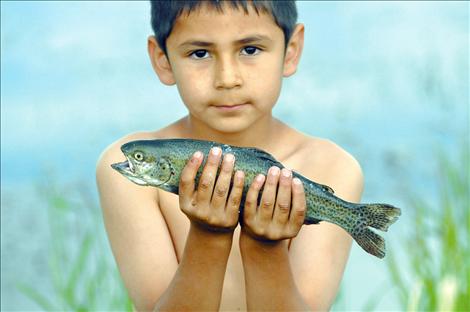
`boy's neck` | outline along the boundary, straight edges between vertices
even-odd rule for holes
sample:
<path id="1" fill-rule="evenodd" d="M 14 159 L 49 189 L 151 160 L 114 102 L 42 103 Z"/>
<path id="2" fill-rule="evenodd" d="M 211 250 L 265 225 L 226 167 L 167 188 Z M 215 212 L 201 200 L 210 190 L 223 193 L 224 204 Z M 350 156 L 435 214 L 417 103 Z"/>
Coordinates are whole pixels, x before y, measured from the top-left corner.
<path id="1" fill-rule="evenodd" d="M 282 123 L 278 120 L 269 115 L 258 121 L 250 127 L 243 131 L 227 133 L 228 132 L 220 132 L 209 127 L 190 115 L 189 115 L 177 122 L 182 136 L 195 139 L 206 140 L 218 142 L 237 146 L 250 147 L 257 147 L 263 149 L 271 149 L 273 144 L 279 140 L 275 139 L 279 137 L 282 127 Z"/>

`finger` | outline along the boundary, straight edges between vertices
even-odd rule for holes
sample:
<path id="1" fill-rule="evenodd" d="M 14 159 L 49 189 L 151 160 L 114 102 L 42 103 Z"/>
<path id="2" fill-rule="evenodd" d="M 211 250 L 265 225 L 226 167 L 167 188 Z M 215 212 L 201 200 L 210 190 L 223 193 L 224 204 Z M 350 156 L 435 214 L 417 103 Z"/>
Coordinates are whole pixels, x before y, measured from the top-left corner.
<path id="1" fill-rule="evenodd" d="M 223 210 L 225 210 L 226 202 L 230 185 L 234 163 L 234 156 L 231 154 L 227 154 L 224 158 L 222 164 L 220 172 L 216 182 L 212 196 L 212 207 L 219 208 L 219 207 Z"/>
<path id="2" fill-rule="evenodd" d="M 250 186 L 245 199 L 243 220 L 246 222 L 254 219 L 256 213 L 258 202 L 258 198 L 260 190 L 265 180 L 265 175 L 259 174 L 254 180 Z"/>
<path id="3" fill-rule="evenodd" d="M 209 203 L 212 195 L 213 188 L 215 181 L 220 161 L 221 155 L 221 149 L 218 147 L 213 147 L 208 155 L 207 160 L 198 183 L 197 194 L 197 203 Z"/>
<path id="4" fill-rule="evenodd" d="M 291 207 L 291 197 L 292 179 L 292 175 L 290 170 L 283 168 L 281 171 L 281 173 L 277 195 L 276 202 L 274 210 L 273 219 L 277 223 L 283 225 L 287 222 L 289 218 L 289 214 Z"/>
<path id="5" fill-rule="evenodd" d="M 267 222 L 271 222 L 273 215 L 273 210 L 275 202 L 278 183 L 279 179 L 280 169 L 274 166 L 269 169 L 266 181 L 262 195 L 259 208 L 257 213 L 258 213 L 260 221 Z"/>
<path id="6" fill-rule="evenodd" d="M 230 216 L 232 221 L 238 221 L 240 203 L 243 195 L 244 181 L 244 172 L 239 170 L 235 173 L 234 178 L 233 185 L 227 202 L 226 209 L 227 214 Z"/>
<path id="7" fill-rule="evenodd" d="M 199 150 L 193 154 L 191 158 L 183 169 L 180 177 L 179 186 L 179 190 L 178 192 L 180 197 L 180 201 L 188 202 L 192 199 L 194 191 L 195 185 L 195 178 L 197 174 L 199 168 L 202 162 L 203 155 Z"/>
<path id="8" fill-rule="evenodd" d="M 289 221 L 292 227 L 298 231 L 304 222 L 306 210 L 306 201 L 304 189 L 302 182 L 298 178 L 294 178 L 292 182 L 292 206 Z"/>

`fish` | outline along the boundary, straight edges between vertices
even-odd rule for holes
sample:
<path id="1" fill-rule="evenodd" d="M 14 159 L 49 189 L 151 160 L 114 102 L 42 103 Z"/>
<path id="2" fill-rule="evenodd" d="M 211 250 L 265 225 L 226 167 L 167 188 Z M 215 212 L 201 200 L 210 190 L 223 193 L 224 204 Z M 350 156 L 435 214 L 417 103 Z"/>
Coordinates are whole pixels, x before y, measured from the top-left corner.
<path id="1" fill-rule="evenodd" d="M 206 156 L 212 147 L 221 147 L 223 155 L 229 153 L 235 156 L 234 172 L 239 169 L 245 173 L 245 181 L 240 211 L 242 211 L 245 196 L 251 183 L 256 176 L 261 173 L 265 174 L 271 166 L 277 166 L 281 169 L 285 167 L 270 154 L 260 149 L 249 147 L 241 147 L 209 141 L 177 138 L 176 139 L 137 140 L 122 144 L 121 149 L 127 161 L 112 164 L 111 167 L 137 185 L 157 187 L 171 193 L 178 194 L 179 181 L 182 170 L 195 151 L 202 151 Z M 304 221 L 305 225 L 316 224 L 323 221 L 335 224 L 347 231 L 358 244 L 367 252 L 379 258 L 385 258 L 385 240 L 371 228 L 386 232 L 391 224 L 395 222 L 401 214 L 401 209 L 389 204 L 374 204 L 352 203 L 335 196 L 334 191 L 331 187 L 317 183 L 294 171 L 291 175 L 300 179 L 304 186 L 307 207 Z M 203 166 L 201 166 L 196 176 L 196 184 L 201 174 Z"/>

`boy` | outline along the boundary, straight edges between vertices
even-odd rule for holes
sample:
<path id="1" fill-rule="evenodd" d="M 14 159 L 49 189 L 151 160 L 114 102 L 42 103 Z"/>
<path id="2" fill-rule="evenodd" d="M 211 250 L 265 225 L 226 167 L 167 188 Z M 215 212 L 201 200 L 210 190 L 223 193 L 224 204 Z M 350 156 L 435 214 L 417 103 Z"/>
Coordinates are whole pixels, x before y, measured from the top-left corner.
<path id="1" fill-rule="evenodd" d="M 330 223 L 301 227 L 306 207 L 302 184 L 286 169 L 273 168 L 253 181 L 246 198 L 243 215 L 238 215 L 244 172 L 233 172 L 233 155 L 222 155 L 216 147 L 207 155 L 196 152 L 186 165 L 181 178 L 179 196 L 154 188 L 145 188 L 133 184 L 110 168 L 110 164 L 124 160 L 119 147 L 124 143 L 136 139 L 181 138 L 203 139 L 240 146 L 260 148 L 270 153 L 286 166 L 317 182 L 331 186 L 337 195 L 348 201 L 359 201 L 363 185 L 362 173 L 358 164 L 351 156 L 330 141 L 304 135 L 273 117 L 271 113 L 280 93 L 282 79 L 295 73 L 303 49 L 304 26 L 296 23 L 296 10 L 294 1 L 233 1 L 152 1 L 152 25 L 156 35 L 148 38 L 148 51 L 153 67 L 161 82 L 167 85 L 176 85 L 188 111 L 187 116 L 160 130 L 131 134 L 112 144 L 102 155 L 97 165 L 97 178 L 106 228 L 119 269 L 137 310 L 328 310 L 332 304 L 348 258 L 351 239 L 345 231 Z M 193 179 L 205 156 L 207 160 L 197 190 Z M 256 200 L 262 187 L 261 201 L 258 208 Z"/>

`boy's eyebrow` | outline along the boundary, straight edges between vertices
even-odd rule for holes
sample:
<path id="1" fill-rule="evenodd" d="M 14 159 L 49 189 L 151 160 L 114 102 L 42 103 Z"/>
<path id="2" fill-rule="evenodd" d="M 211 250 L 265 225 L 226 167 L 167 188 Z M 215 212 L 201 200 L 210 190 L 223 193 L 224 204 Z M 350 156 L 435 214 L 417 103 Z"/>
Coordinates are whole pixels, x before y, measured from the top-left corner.
<path id="1" fill-rule="evenodd" d="M 254 35 L 234 41 L 237 44 L 245 44 L 258 42 L 263 41 L 267 41 L 272 42 L 273 40 L 267 36 L 263 35 Z M 180 49 L 181 48 L 188 46 L 209 47 L 214 46 L 214 43 L 205 41 L 197 40 L 188 40 L 190 41 L 186 41 L 179 45 Z"/>
<path id="2" fill-rule="evenodd" d="M 267 36 L 263 35 L 251 35 L 253 36 L 249 36 L 236 41 L 236 43 L 240 44 L 244 44 L 256 42 L 263 41 L 273 41 L 272 39 Z"/>

